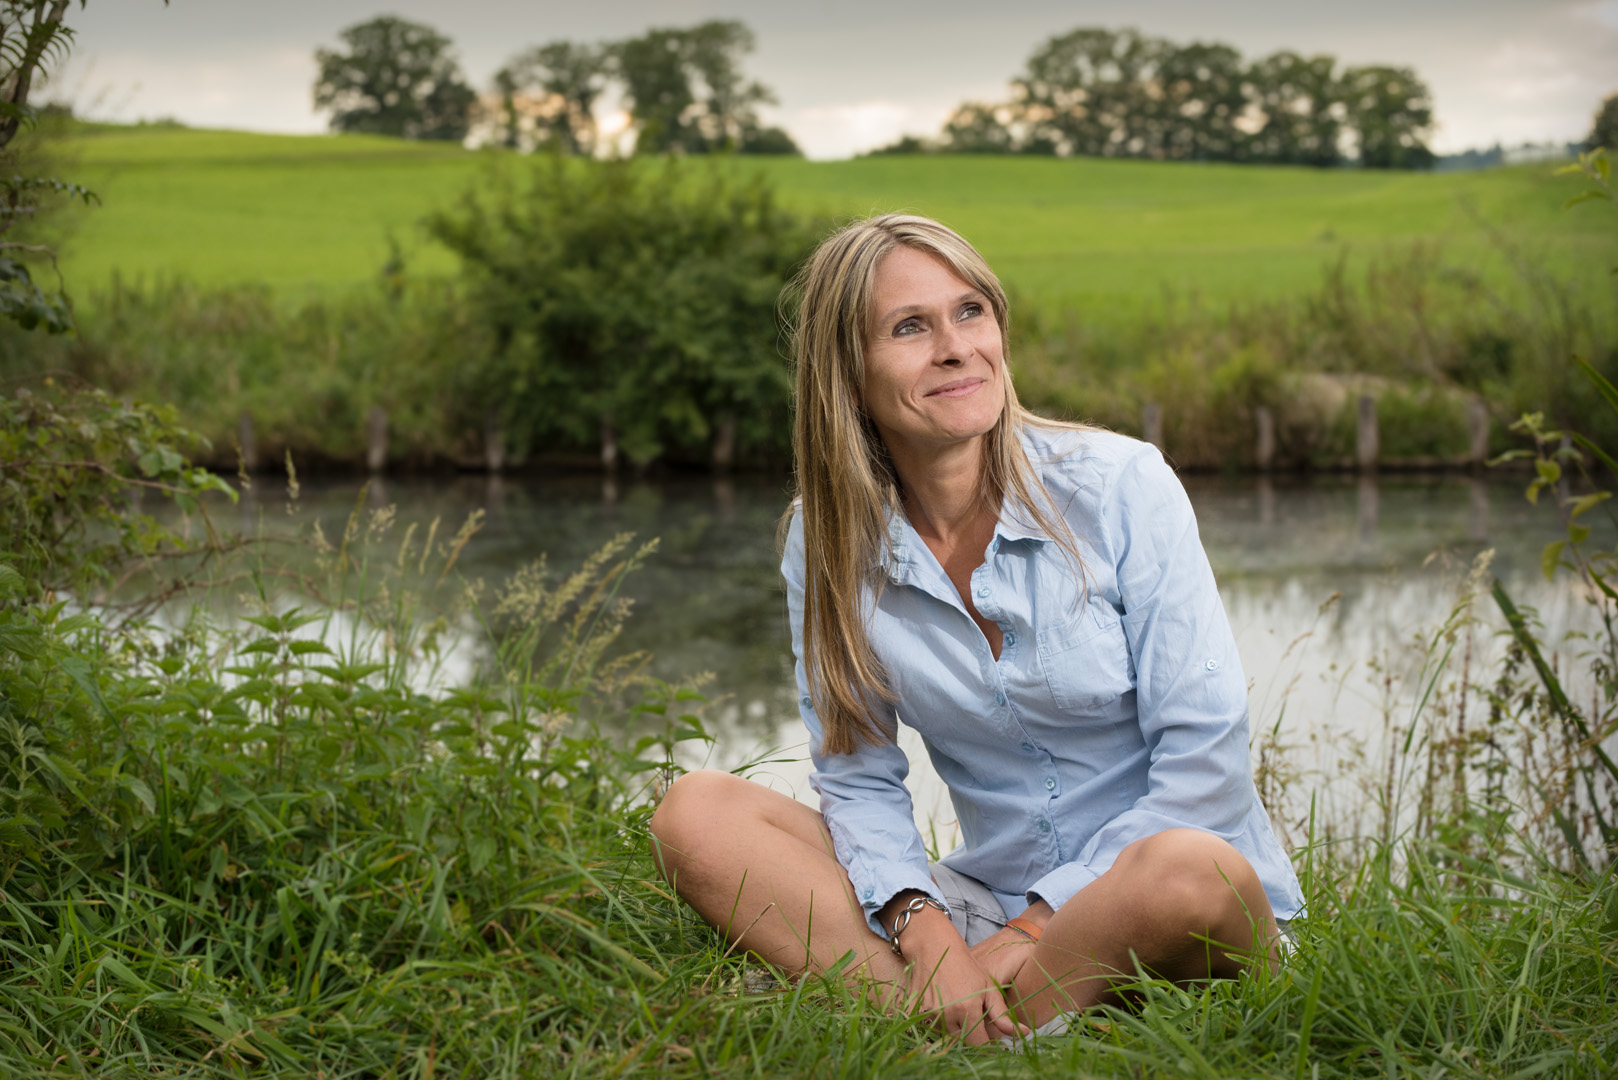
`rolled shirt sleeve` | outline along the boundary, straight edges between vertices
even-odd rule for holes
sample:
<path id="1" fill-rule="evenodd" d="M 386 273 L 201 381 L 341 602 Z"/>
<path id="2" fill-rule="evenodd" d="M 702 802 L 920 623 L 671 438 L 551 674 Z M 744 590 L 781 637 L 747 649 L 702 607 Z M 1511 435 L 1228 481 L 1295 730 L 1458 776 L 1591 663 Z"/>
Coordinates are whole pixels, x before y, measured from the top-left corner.
<path id="1" fill-rule="evenodd" d="M 1101 503 L 1103 528 L 1123 610 L 1122 623 L 1135 667 L 1139 725 L 1150 756 L 1145 793 L 1129 808 L 1100 827 L 1071 860 L 1043 875 L 1026 890 L 1030 901 L 1041 898 L 1057 909 L 1108 870 L 1128 844 L 1168 829 L 1195 828 L 1234 842 L 1243 831 L 1256 801 L 1250 773 L 1246 685 L 1235 644 L 1197 528 L 1192 508 L 1180 482 L 1155 449 L 1144 445 L 1119 470 Z"/>
<path id="2" fill-rule="evenodd" d="M 809 782 L 819 796 L 822 816 L 833 840 L 836 857 L 848 875 L 871 930 L 886 939 L 888 933 L 877 914 L 895 895 L 907 890 L 917 890 L 943 903 L 944 899 L 930 876 L 926 849 L 914 821 L 911 797 L 905 783 L 909 770 L 908 758 L 896 743 L 897 719 L 892 709 L 884 705 L 878 715 L 885 739 L 878 745 L 862 743 L 850 754 L 827 754 L 823 747 L 823 727 L 812 703 L 804 659 L 805 557 L 801 516 L 793 516 L 781 566 L 786 584 L 800 713 L 808 732 L 813 772 Z"/>

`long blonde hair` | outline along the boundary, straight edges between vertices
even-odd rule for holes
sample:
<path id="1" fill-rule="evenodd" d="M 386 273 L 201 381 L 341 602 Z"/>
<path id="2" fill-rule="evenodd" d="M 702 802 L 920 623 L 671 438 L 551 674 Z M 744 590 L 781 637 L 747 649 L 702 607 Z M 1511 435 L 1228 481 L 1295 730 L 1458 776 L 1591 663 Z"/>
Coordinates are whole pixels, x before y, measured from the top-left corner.
<path id="1" fill-rule="evenodd" d="M 1010 360 L 1007 295 L 981 255 L 961 236 L 935 220 L 908 214 L 886 214 L 851 223 L 824 240 L 793 283 L 799 303 L 792 336 L 796 381 L 794 442 L 798 490 L 783 522 L 783 536 L 794 512 L 802 516 L 805 551 L 803 654 L 812 702 L 823 725 L 825 753 L 852 753 L 860 743 L 878 744 L 887 737 L 873 710 L 878 702 L 893 700 L 884 671 L 865 630 L 862 596 L 881 593 L 889 517 L 903 513 L 898 479 L 881 437 L 859 405 L 864 378 L 864 353 L 877 268 L 885 256 L 901 244 L 936 256 L 987 298 L 1001 333 L 1003 363 Z M 1008 367 L 1001 381 L 1006 399 L 998 421 L 986 435 L 978 498 L 982 507 L 997 516 L 1005 498 L 1057 543 L 1083 575 L 1076 543 L 1061 516 L 1053 511 L 1043 485 L 1022 446 L 1024 424 L 1077 428 L 1036 417 L 1018 404 Z"/>

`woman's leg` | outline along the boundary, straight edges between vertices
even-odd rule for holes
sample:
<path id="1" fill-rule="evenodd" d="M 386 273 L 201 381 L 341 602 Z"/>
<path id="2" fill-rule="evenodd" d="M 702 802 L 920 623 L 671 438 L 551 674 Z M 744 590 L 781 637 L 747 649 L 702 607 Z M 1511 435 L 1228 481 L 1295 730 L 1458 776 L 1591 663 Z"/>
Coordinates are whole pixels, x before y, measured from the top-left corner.
<path id="1" fill-rule="evenodd" d="M 786 972 L 823 971 L 852 950 L 856 957 L 848 972 L 885 984 L 903 985 L 903 968 L 885 941 L 870 931 L 849 879 L 836 858 L 820 813 L 779 793 L 727 773 L 702 771 L 683 775 L 673 783 L 652 818 L 653 854 L 662 873 L 683 899 L 730 940 Z"/>
<path id="2" fill-rule="evenodd" d="M 1276 926 L 1264 889 L 1248 861 L 1224 840 L 1199 830 L 1174 829 L 1145 838 L 1125 848 L 1112 868 L 1075 896 L 1051 917 L 1032 956 L 1019 972 L 1009 999 L 1025 1024 L 1041 1024 L 1059 1014 L 1083 1009 L 1107 999 L 1115 982 L 1134 978 L 1137 964 L 1156 975 L 1177 982 L 1235 975 L 1257 955 L 1275 958 Z"/>

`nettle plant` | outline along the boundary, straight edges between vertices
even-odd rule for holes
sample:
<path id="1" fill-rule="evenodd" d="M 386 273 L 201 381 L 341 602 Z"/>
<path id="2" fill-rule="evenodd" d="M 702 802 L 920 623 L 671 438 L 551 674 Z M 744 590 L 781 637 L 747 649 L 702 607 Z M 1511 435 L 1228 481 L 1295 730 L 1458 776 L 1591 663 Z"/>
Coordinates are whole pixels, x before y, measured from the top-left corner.
<path id="1" fill-rule="evenodd" d="M 1519 608 L 1497 580 L 1491 592 L 1508 622 L 1511 637 L 1508 670 L 1530 667 L 1534 677 L 1508 694 L 1497 694 L 1495 706 L 1558 729 L 1564 752 L 1530 778 L 1573 863 L 1587 870 L 1611 863 L 1618 852 L 1618 765 L 1607 746 L 1618 733 L 1618 548 L 1594 541 L 1594 519 L 1603 516 L 1610 527 L 1605 536 L 1618 535 L 1618 517 L 1597 465 L 1610 477 L 1618 476 L 1615 454 L 1582 433 L 1553 427 L 1541 412 L 1522 416 L 1511 428 L 1534 442 L 1532 447 L 1509 451 L 1496 461 L 1531 459 L 1535 472 L 1525 494 L 1532 504 L 1548 495 L 1563 522 L 1565 536 L 1547 543 L 1541 557 L 1546 580 L 1570 572 L 1596 616 L 1596 629 L 1574 643 L 1592 684 L 1574 689 L 1549 658 L 1533 612 Z M 1610 163 L 1599 147 L 1559 172 L 1585 176 L 1590 185 L 1567 202 L 1568 207 L 1595 200 L 1618 208 L 1610 181 Z M 1571 361 L 1602 401 L 1618 414 L 1618 388 L 1585 358 L 1574 355 Z"/>

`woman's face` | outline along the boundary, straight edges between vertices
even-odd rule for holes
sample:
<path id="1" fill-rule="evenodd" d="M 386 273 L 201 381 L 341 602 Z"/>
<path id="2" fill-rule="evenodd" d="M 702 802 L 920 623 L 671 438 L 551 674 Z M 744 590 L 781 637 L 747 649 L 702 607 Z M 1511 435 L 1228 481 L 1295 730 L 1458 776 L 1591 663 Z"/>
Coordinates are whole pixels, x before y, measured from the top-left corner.
<path id="1" fill-rule="evenodd" d="M 891 452 L 902 457 L 981 437 L 995 426 L 1004 406 L 1002 339 L 987 296 L 961 278 L 937 256 L 908 246 L 898 246 L 878 263 L 872 306 L 873 318 L 866 344 L 862 404 Z"/>

